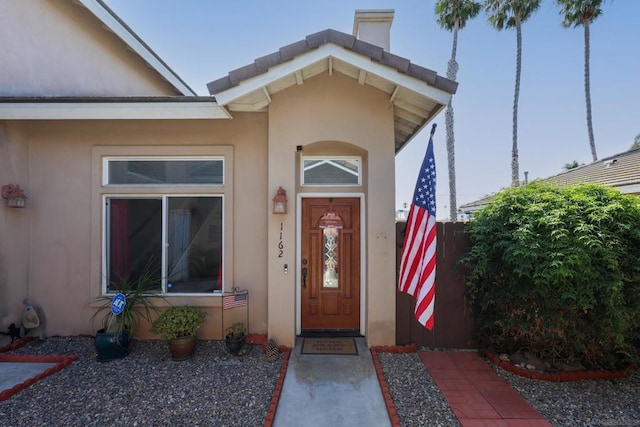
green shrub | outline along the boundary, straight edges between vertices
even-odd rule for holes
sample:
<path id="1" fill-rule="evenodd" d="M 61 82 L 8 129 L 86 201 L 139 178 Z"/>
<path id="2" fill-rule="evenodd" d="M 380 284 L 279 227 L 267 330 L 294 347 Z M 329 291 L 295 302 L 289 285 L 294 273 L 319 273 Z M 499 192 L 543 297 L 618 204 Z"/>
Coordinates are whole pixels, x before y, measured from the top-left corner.
<path id="1" fill-rule="evenodd" d="M 191 306 L 174 306 L 169 308 L 156 319 L 153 323 L 150 332 L 158 334 L 163 338 L 169 340 L 182 337 L 195 336 L 198 330 L 205 321 L 207 313 L 199 308 Z"/>
<path id="2" fill-rule="evenodd" d="M 588 367 L 619 367 L 628 364 L 635 354 L 632 344 L 640 335 L 640 198 L 620 194 L 617 190 L 597 185 L 586 185 L 559 187 L 536 182 L 523 187 L 506 189 L 492 198 L 491 203 L 477 213 L 476 219 L 468 225 L 473 247 L 463 261 L 470 270 L 467 287 L 476 329 L 476 340 L 479 345 L 506 352 L 528 349 L 548 361 L 559 359 L 578 360 Z"/>

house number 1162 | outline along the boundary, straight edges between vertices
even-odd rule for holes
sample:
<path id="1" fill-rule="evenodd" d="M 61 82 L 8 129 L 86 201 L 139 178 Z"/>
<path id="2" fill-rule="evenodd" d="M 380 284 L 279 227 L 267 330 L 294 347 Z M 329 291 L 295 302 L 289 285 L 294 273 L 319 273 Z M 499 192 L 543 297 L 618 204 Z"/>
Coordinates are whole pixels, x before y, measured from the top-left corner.
<path id="1" fill-rule="evenodd" d="M 279 240 L 278 247 L 278 258 L 282 258 L 283 256 L 283 250 L 284 246 L 283 241 L 283 223 L 281 223 L 280 226 Z"/>

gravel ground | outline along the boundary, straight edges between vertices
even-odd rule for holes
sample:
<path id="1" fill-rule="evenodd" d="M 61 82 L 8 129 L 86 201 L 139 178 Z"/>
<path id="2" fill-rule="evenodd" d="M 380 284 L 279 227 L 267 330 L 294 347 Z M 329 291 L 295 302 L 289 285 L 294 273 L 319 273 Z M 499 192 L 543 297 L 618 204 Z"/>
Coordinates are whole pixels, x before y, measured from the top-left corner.
<path id="1" fill-rule="evenodd" d="M 172 362 L 166 341 L 136 341 L 130 355 L 122 359 L 101 363 L 95 361 L 93 337 L 51 337 L 41 342 L 36 340 L 13 352 L 29 354 L 77 354 L 78 360 L 59 372 L 47 377 L 0 403 L 0 425 L 5 427 L 14 426 L 182 426 L 186 425 L 221 426 L 263 426 L 278 378 L 282 356 L 274 363 L 267 362 L 260 346 L 249 345 L 248 353 L 241 358 L 228 355 L 223 341 L 199 341 L 194 358 L 181 362 Z"/>
<path id="2" fill-rule="evenodd" d="M 640 372 L 636 371 L 632 376 L 622 379 L 567 382 L 560 383 L 527 379 L 497 368 L 496 372 L 502 378 L 534 408 L 555 426 L 640 426 Z"/>
<path id="3" fill-rule="evenodd" d="M 51 337 L 41 342 L 36 340 L 11 353 L 40 354 L 75 354 L 79 359 L 63 370 L 36 383 L 0 404 L 0 426 L 138 426 L 216 425 L 223 426 L 263 426 L 280 370 L 282 356 L 274 363 L 266 362 L 260 346 L 248 346 L 249 353 L 241 358 L 228 355 L 223 341 L 199 341 L 195 357 L 183 362 L 172 362 L 165 341 L 136 341 L 131 354 L 125 358 L 105 363 L 95 362 L 93 337 Z M 497 368 L 496 373 L 555 426 L 640 426 L 640 371 L 625 379 L 558 383 L 526 379 Z M 455 426 L 459 425 L 443 396 L 429 375 L 416 353 L 395 354 L 377 353 L 402 426 Z"/>
<path id="4" fill-rule="evenodd" d="M 401 424 L 405 427 L 418 426 L 459 426 L 457 420 L 442 394 L 425 368 L 417 353 L 394 354 L 390 353 L 378 353 L 378 358 Z"/>
<path id="5" fill-rule="evenodd" d="M 527 379 L 495 367 L 498 376 L 502 378 L 534 408 L 555 426 L 640 426 L 640 371 L 636 371 L 632 376 L 623 379 L 583 381 L 559 383 Z M 429 375 L 416 353 L 401 354 L 377 353 L 402 426 L 454 426 L 459 425 L 443 396 Z"/>

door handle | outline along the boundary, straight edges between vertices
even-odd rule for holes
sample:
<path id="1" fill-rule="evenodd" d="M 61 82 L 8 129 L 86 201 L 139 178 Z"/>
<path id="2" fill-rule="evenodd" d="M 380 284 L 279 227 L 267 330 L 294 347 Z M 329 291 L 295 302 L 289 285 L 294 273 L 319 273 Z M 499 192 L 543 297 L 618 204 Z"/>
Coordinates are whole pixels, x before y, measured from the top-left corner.
<path id="1" fill-rule="evenodd" d="M 303 288 L 304 289 L 306 289 L 307 285 L 306 287 L 307 270 L 307 269 L 308 268 L 303 268 L 302 270 Z"/>

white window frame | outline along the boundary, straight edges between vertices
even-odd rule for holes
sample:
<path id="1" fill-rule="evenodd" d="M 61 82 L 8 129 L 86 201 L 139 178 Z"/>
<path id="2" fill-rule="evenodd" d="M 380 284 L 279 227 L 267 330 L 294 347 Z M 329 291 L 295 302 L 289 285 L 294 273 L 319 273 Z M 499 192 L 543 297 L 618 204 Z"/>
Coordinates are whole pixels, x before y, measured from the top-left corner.
<path id="1" fill-rule="evenodd" d="M 191 197 L 196 198 L 217 197 L 221 199 L 222 203 L 222 223 L 221 227 L 222 231 L 221 260 L 223 267 L 225 259 L 225 217 L 224 212 L 225 202 L 225 198 L 224 194 L 198 194 L 178 193 L 148 194 L 143 193 L 135 194 L 104 194 L 102 197 L 103 215 L 102 228 L 102 253 L 104 254 L 102 258 L 102 295 L 114 295 L 118 292 L 108 290 L 107 276 L 108 266 L 108 233 L 107 224 L 108 220 L 107 205 L 106 203 L 107 199 L 140 199 L 161 200 L 162 213 L 161 236 L 161 291 L 153 294 L 170 297 L 177 296 L 209 296 L 222 295 L 225 290 L 225 268 L 222 269 L 222 289 L 214 291 L 213 293 L 187 293 L 167 292 L 167 277 L 168 237 L 167 233 L 168 225 L 168 199 L 174 197 Z"/>
<path id="2" fill-rule="evenodd" d="M 356 187 L 362 185 L 362 176 L 363 162 L 361 156 L 307 156 L 303 155 L 300 162 L 300 182 L 302 186 L 313 187 Z M 358 164 L 357 183 L 329 183 L 325 184 L 319 183 L 309 183 L 305 182 L 305 161 L 309 160 L 327 161 L 336 160 L 357 160 Z M 343 168 L 338 165 L 335 166 L 339 168 L 345 169 L 346 172 L 353 173 L 353 171 Z"/>
<path id="3" fill-rule="evenodd" d="M 224 195 L 223 218 L 224 222 L 223 261 L 223 290 L 229 290 L 235 285 L 234 272 L 233 246 L 234 234 L 233 226 L 234 220 L 234 161 L 235 153 L 234 146 L 223 144 L 209 144 L 191 145 L 176 144 L 172 145 L 96 145 L 91 148 L 91 199 L 90 203 L 91 215 L 91 244 L 90 261 L 91 297 L 99 297 L 104 295 L 105 266 L 104 237 L 103 230 L 105 225 L 104 212 L 104 197 L 128 197 L 160 196 L 166 194 L 199 196 L 204 195 Z M 222 159 L 224 163 L 224 185 L 204 184 L 168 184 L 164 186 L 134 185 L 105 185 L 103 182 L 105 158 L 122 159 L 176 159 L 181 160 L 186 158 L 203 159 Z M 176 298 L 180 301 L 196 301 L 199 306 L 216 307 L 220 306 L 219 297 L 224 294 L 207 293 L 205 298 L 197 294 L 184 294 L 180 297 L 177 293 L 169 293 L 167 298 Z"/>

